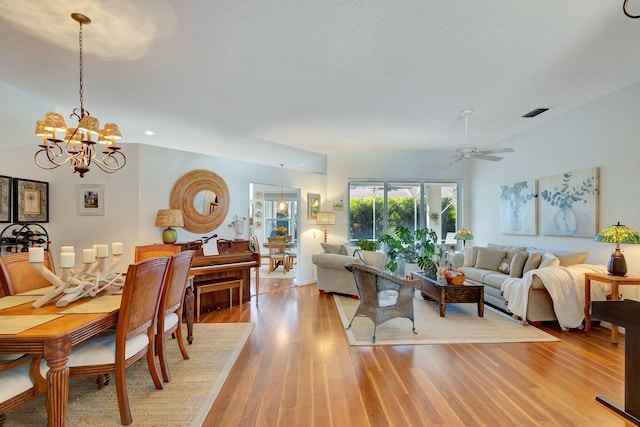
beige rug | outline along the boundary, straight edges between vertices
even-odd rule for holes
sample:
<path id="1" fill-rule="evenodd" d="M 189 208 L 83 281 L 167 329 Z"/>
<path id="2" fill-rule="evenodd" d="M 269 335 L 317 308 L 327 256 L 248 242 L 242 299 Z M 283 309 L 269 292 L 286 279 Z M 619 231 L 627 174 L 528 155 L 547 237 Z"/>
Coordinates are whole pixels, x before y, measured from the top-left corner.
<path id="1" fill-rule="evenodd" d="M 202 324 L 194 324 L 194 343 L 186 347 L 191 359 L 183 360 L 176 343 L 171 339 L 168 343 L 168 356 L 173 380 L 161 390 L 156 390 L 149 374 L 145 358 L 127 369 L 127 381 L 134 426 L 201 426 L 225 380 L 254 327 L 252 323 Z M 95 377 L 71 377 L 67 426 L 121 426 L 115 389 L 115 380 L 101 391 L 95 384 Z M 25 403 L 8 412 L 5 426 L 45 426 L 47 422 L 44 395 Z"/>
<path id="2" fill-rule="evenodd" d="M 345 331 L 351 345 L 407 345 L 428 344 L 525 342 L 558 341 L 558 339 L 532 326 L 525 326 L 511 317 L 485 305 L 484 317 L 477 317 L 477 304 L 447 304 L 445 318 L 440 318 L 437 302 L 429 300 L 424 300 L 418 291 L 414 303 L 414 314 L 417 334 L 413 334 L 411 320 L 404 318 L 393 319 L 378 326 L 376 334 L 376 343 L 372 344 L 373 322 L 367 317 L 356 317 L 350 329 Z M 345 328 L 349 323 L 359 304 L 359 300 L 352 298 L 334 295 L 334 300 Z"/>
<path id="3" fill-rule="evenodd" d="M 284 272 L 283 266 L 278 266 L 273 272 L 269 273 L 268 269 L 268 265 L 262 265 L 260 268 L 260 277 L 264 279 L 268 279 L 295 278 L 296 276 L 296 271 L 295 269 Z"/>

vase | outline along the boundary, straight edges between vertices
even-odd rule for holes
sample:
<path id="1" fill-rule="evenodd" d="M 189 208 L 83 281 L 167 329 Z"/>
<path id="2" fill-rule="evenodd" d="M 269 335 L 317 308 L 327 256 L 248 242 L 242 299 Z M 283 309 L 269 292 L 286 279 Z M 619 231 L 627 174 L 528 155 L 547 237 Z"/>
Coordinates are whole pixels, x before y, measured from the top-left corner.
<path id="1" fill-rule="evenodd" d="M 244 235 L 245 223 L 244 221 L 238 221 L 233 224 L 233 227 L 236 234 L 234 239 L 237 240 L 243 240 Z"/>
<path id="2" fill-rule="evenodd" d="M 511 230 L 516 231 L 520 231 L 522 227 L 521 220 L 521 215 L 520 208 L 513 208 L 512 210 L 511 223 Z"/>
<path id="3" fill-rule="evenodd" d="M 577 216 L 571 206 L 568 206 L 561 209 L 557 213 L 554 218 L 554 225 L 559 234 L 567 236 L 573 235 L 576 231 L 578 227 L 578 221 Z"/>

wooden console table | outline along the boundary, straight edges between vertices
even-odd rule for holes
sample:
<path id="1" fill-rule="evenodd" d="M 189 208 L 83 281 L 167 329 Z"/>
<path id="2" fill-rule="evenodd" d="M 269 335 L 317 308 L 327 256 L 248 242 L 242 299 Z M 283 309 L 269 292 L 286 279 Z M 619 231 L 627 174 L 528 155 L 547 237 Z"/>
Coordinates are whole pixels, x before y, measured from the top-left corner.
<path id="1" fill-rule="evenodd" d="M 612 293 L 611 300 L 616 302 L 619 298 L 619 286 L 626 285 L 640 285 L 640 277 L 620 276 L 615 276 L 602 273 L 585 273 L 585 304 L 584 308 L 585 320 L 585 330 L 586 336 L 590 336 L 591 324 L 591 280 L 611 284 L 612 286 Z M 611 341 L 614 345 L 618 343 L 618 324 L 611 324 Z"/>

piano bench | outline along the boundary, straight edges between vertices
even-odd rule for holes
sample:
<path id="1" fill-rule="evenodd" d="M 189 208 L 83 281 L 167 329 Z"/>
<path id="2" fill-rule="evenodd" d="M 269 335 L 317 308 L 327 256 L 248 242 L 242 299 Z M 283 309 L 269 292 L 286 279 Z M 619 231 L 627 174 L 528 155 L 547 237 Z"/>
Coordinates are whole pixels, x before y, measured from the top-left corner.
<path id="1" fill-rule="evenodd" d="M 232 301 L 232 295 L 234 287 L 239 289 L 239 304 L 242 304 L 244 280 L 240 279 L 223 279 L 222 282 L 219 278 L 217 281 L 206 282 L 201 284 L 196 284 L 196 322 L 198 322 L 199 324 L 201 307 L 201 295 L 206 293 L 219 291 L 222 290 L 229 290 L 229 300 L 230 308 L 233 306 Z"/>

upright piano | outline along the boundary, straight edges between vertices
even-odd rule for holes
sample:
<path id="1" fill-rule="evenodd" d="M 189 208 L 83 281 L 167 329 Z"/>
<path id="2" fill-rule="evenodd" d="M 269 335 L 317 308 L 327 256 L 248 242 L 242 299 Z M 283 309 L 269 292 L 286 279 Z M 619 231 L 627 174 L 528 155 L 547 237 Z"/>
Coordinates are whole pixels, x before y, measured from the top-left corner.
<path id="1" fill-rule="evenodd" d="M 196 291 L 199 284 L 205 284 L 226 279 L 244 279 L 243 294 L 243 302 L 250 302 L 251 269 L 256 268 L 256 283 L 259 283 L 260 254 L 250 251 L 249 240 L 227 240 L 219 239 L 217 243 L 219 255 L 204 255 L 202 245 L 194 246 L 193 242 L 185 243 L 179 243 L 181 250 L 191 249 L 196 251 L 192 266 L 191 273 Z M 224 291 L 202 294 L 202 306 L 208 309 L 216 309 L 229 306 L 229 291 Z M 233 292 L 233 304 L 239 303 L 239 293 L 237 289 Z"/>

